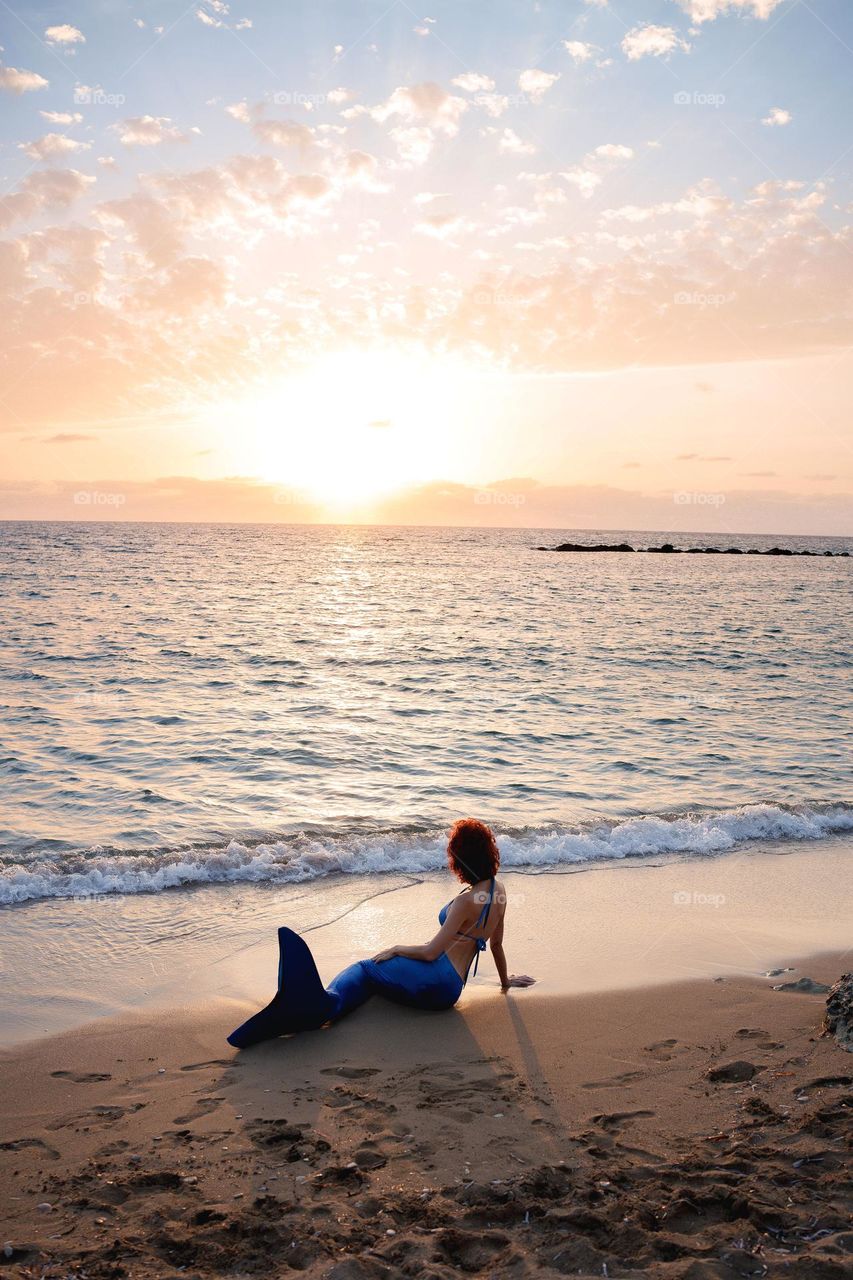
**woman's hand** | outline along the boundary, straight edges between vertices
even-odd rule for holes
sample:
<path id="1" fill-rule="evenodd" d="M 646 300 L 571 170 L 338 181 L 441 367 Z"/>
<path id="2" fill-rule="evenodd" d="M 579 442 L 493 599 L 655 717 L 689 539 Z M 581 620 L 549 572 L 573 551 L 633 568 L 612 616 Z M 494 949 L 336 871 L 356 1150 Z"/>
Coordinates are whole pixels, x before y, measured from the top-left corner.
<path id="1" fill-rule="evenodd" d="M 510 975 L 505 984 L 502 985 L 502 991 L 505 992 L 512 988 L 524 988 L 532 986 L 537 979 L 527 975 Z"/>
<path id="2" fill-rule="evenodd" d="M 372 958 L 374 962 L 380 963 L 395 957 L 398 953 L 397 948 L 391 947 L 380 952 L 375 955 Z"/>

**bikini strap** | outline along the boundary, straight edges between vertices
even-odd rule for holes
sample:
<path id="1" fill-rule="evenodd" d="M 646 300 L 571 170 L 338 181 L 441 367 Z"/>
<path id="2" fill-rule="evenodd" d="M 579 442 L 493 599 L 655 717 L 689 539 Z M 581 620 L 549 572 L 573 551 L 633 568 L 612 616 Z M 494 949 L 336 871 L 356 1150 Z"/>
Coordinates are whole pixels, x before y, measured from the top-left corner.
<path id="1" fill-rule="evenodd" d="M 487 902 L 485 903 L 475 926 L 475 928 L 484 928 L 488 920 L 490 910 L 493 898 L 495 886 L 495 879 L 493 876 L 490 881 L 490 888 Z"/>
<path id="2" fill-rule="evenodd" d="M 476 929 L 485 928 L 492 903 L 495 885 L 495 878 L 491 877 L 488 900 L 483 907 L 475 925 Z M 476 976 L 481 952 L 486 952 L 486 939 L 482 938 L 471 939 L 476 945 L 474 956 L 473 976 Z M 464 934 L 461 936 L 470 937 L 470 935 Z M 468 975 L 466 974 L 466 983 Z"/>

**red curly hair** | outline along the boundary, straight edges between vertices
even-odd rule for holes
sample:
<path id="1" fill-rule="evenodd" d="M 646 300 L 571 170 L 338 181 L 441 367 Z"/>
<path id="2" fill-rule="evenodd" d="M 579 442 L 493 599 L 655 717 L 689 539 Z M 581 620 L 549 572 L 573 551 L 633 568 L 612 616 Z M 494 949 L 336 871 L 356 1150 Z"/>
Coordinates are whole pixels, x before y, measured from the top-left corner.
<path id="1" fill-rule="evenodd" d="M 486 824 L 472 817 L 456 821 L 450 831 L 447 849 L 448 862 L 451 870 L 461 880 L 472 885 L 495 876 L 500 863 L 499 850 L 492 832 Z"/>

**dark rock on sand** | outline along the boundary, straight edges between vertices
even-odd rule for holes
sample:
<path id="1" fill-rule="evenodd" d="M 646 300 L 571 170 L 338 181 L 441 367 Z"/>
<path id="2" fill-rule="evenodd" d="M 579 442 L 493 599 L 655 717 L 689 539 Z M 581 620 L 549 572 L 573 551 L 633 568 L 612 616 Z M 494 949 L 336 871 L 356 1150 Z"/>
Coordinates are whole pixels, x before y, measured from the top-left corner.
<path id="1" fill-rule="evenodd" d="M 802 977 L 798 981 L 774 985 L 773 989 L 779 991 L 791 992 L 807 994 L 826 994 L 830 989 L 827 985 L 820 983 L 809 977 Z"/>
<path id="2" fill-rule="evenodd" d="M 826 1014 L 824 1022 L 824 1034 L 834 1036 L 839 1045 L 848 1052 L 853 1053 L 853 973 L 843 974 L 830 989 L 826 1003 Z"/>
<path id="3" fill-rule="evenodd" d="M 706 1073 L 707 1079 L 713 1082 L 741 1082 L 750 1080 L 763 1069 L 745 1060 L 737 1060 L 709 1069 Z"/>

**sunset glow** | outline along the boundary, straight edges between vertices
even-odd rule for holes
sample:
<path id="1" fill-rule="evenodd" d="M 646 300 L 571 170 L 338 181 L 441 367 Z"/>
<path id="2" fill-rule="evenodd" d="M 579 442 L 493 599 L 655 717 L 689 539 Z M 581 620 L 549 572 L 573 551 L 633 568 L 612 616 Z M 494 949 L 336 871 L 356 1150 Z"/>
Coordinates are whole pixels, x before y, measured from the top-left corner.
<path id="1" fill-rule="evenodd" d="M 353 506 L 408 486 L 428 483 L 454 464 L 452 441 L 441 424 L 454 402 L 459 376 L 447 361 L 408 357 L 392 352 L 351 350 L 333 353 L 319 359 L 304 372 L 287 376 L 242 405 L 238 404 L 228 411 L 227 421 L 245 421 L 248 438 L 242 439 L 235 466 L 248 458 L 250 471 L 271 483 L 289 487 L 333 508 Z"/>
<path id="2" fill-rule="evenodd" d="M 603 0 L 491 5 L 486 26 L 476 8 L 443 0 L 428 16 L 364 0 L 282 8 L 270 0 L 204 1 L 186 11 L 169 0 L 139 15 L 81 1 L 5 23 L 0 56 L 4 159 L 0 254 L 0 517 L 96 518 L 73 508 L 75 492 L 121 493 L 121 519 L 475 522 L 705 527 L 702 502 L 678 506 L 673 494 L 723 494 L 731 528 L 842 531 L 849 527 L 853 481 L 850 440 L 853 225 L 849 142 L 851 15 L 847 0 L 650 0 L 640 15 Z M 524 500 L 474 511 L 478 492 L 523 493 Z"/>

